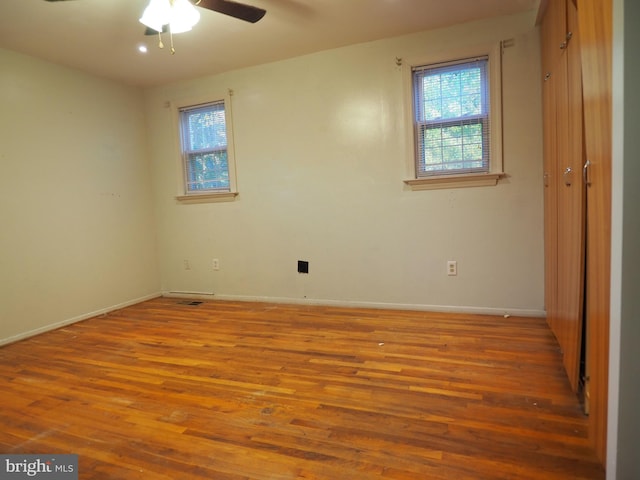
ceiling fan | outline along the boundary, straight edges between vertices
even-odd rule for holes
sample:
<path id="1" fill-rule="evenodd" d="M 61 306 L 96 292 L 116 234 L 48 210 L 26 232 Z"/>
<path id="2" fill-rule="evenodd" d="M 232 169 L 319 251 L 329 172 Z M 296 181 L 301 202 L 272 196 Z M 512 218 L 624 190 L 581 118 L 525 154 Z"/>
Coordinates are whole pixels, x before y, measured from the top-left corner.
<path id="1" fill-rule="evenodd" d="M 253 6 L 229 0 L 191 0 L 192 4 L 198 7 L 206 9 L 220 13 L 242 20 L 252 23 L 256 23 L 258 21 L 266 14 L 266 10 Z M 69 0 L 44 0 L 49 2 L 66 1 L 71 1 Z M 151 33 L 156 33 L 155 31 Z"/>
<path id="2" fill-rule="evenodd" d="M 159 35 L 168 32 L 171 40 L 171 54 L 175 53 L 173 46 L 173 34 L 188 31 L 199 21 L 200 15 L 195 6 L 220 13 L 251 23 L 256 23 L 266 14 L 266 10 L 260 8 L 230 0 L 149 0 L 149 3 L 139 21 L 146 26 L 145 35 Z M 159 47 L 164 48 L 161 37 L 159 37 Z M 44 0 L 48 2 L 68 1 L 70 0 Z"/>

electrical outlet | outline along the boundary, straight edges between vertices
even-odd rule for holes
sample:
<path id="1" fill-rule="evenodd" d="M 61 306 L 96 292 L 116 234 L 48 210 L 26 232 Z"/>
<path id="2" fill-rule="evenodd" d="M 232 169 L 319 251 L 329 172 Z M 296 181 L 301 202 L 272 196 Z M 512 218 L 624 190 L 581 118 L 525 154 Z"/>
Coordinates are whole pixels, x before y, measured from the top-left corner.
<path id="1" fill-rule="evenodd" d="M 213 259 L 212 260 L 212 269 L 216 271 L 218 271 L 220 268 L 219 259 L 215 258 Z"/>
<path id="2" fill-rule="evenodd" d="M 309 272 L 309 263 L 308 261 L 298 260 L 297 269 L 298 273 L 303 274 L 308 274 Z"/>
<path id="3" fill-rule="evenodd" d="M 185 259 L 184 261 L 183 259 L 183 265 L 185 270 L 189 270 L 191 269 L 189 260 Z"/>
<path id="4" fill-rule="evenodd" d="M 457 261 L 451 260 L 447 262 L 447 274 L 450 276 L 456 276 L 457 274 Z"/>

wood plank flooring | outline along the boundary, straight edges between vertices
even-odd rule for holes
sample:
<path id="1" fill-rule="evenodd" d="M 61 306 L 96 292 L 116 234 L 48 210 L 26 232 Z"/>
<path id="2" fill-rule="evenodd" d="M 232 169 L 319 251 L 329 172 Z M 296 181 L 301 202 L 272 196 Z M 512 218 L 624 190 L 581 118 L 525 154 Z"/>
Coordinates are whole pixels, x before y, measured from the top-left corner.
<path id="1" fill-rule="evenodd" d="M 0 453 L 78 453 L 80 479 L 188 479 L 192 480 L 379 479 L 604 479 L 604 472 L 589 449 L 587 420 L 568 384 L 557 345 L 544 319 L 438 314 L 432 313 L 207 301 L 199 305 L 183 305 L 184 300 L 159 298 L 0 348 Z"/>

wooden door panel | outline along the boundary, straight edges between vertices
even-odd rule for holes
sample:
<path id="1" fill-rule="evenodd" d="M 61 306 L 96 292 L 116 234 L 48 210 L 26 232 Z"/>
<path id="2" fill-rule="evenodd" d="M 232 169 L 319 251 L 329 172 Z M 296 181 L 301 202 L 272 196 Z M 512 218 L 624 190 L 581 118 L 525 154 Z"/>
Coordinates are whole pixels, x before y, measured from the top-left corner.
<path id="1" fill-rule="evenodd" d="M 547 69 L 543 88 L 545 179 L 545 299 L 548 322 L 562 349 L 565 368 L 572 388 L 577 391 L 579 383 L 583 322 L 584 262 L 584 194 L 581 172 L 583 157 L 581 72 L 575 5 L 563 0 L 551 0 L 542 25 L 543 39 L 543 69 Z"/>
<path id="2" fill-rule="evenodd" d="M 557 158 L 555 175 L 558 179 L 557 185 L 557 220 L 558 224 L 557 255 L 557 306 L 556 310 L 557 316 L 557 330 L 556 334 L 562 351 L 565 370 L 567 355 L 571 355 L 572 346 L 569 341 L 568 332 L 568 317 L 567 279 L 569 275 L 567 262 L 569 250 L 571 246 L 569 242 L 571 205 L 568 199 L 568 188 L 564 183 L 564 169 L 569 157 L 568 127 L 569 119 L 569 113 L 567 91 L 568 87 L 567 56 L 562 54 L 554 70 L 556 93 L 556 119 L 557 139 L 556 152 Z"/>
<path id="3" fill-rule="evenodd" d="M 545 74 L 552 71 L 559 61 L 562 50 L 560 47 L 562 42 L 565 41 L 566 27 L 566 0 L 549 0 L 541 28 L 542 54 L 542 67 Z"/>
<path id="4" fill-rule="evenodd" d="M 560 299 L 564 339 L 564 364 L 573 390 L 578 391 L 582 342 L 584 286 L 584 262 L 585 240 L 584 232 L 585 200 L 582 176 L 582 166 L 584 162 L 583 145 L 583 119 L 581 70 L 579 37 L 575 5 L 571 2 L 567 2 L 568 35 L 569 39 L 564 55 L 563 70 L 566 65 L 566 102 L 562 102 L 566 109 L 566 135 L 562 140 L 563 145 L 559 159 L 559 165 L 562 175 L 558 193 L 559 213 L 559 277 Z"/>
<path id="5" fill-rule="evenodd" d="M 610 275 L 611 199 L 611 78 L 612 34 L 612 0 L 580 0 L 578 4 L 578 18 L 581 35 L 581 58 L 583 82 L 584 120 L 586 156 L 591 165 L 587 190 L 587 253 L 586 280 L 587 362 L 587 373 L 589 377 L 590 403 L 590 422 L 589 435 L 600 461 L 604 464 L 606 460 L 606 438 L 607 426 L 609 335 Z"/>
<path id="6" fill-rule="evenodd" d="M 562 100 L 560 84 L 566 84 L 564 77 L 558 73 L 561 56 L 560 39 L 564 37 L 565 25 L 565 0 L 549 0 L 541 27 L 542 33 L 542 64 L 544 76 L 543 95 L 544 126 L 543 130 L 544 152 L 544 187 L 545 229 L 544 233 L 545 245 L 545 307 L 547 315 L 547 322 L 561 346 L 565 343 L 563 325 L 560 314 L 558 253 L 559 249 L 558 226 L 558 191 L 560 180 L 558 159 L 560 138 L 566 136 L 566 132 L 561 128 L 559 118 L 567 110 L 558 106 L 558 102 Z"/>
<path id="7" fill-rule="evenodd" d="M 545 121 L 543 126 L 544 172 L 544 234 L 545 256 L 545 308 L 547 315 L 547 323 L 556 336 L 558 327 L 557 320 L 557 245 L 558 239 L 557 210 L 558 206 L 557 193 L 557 183 L 556 134 L 555 79 L 550 72 L 543 82 L 543 108 Z"/>
<path id="8" fill-rule="evenodd" d="M 558 110 L 557 117 L 559 129 L 557 141 L 558 213 L 558 238 L 557 321 L 558 339 L 563 352 L 563 362 L 573 391 L 578 390 L 581 349 L 583 285 L 584 238 L 583 233 L 583 195 L 581 170 L 582 164 L 582 119 L 580 77 L 576 77 L 575 60 L 577 44 L 572 44 L 561 57 L 556 76 L 557 95 L 556 104 Z"/>

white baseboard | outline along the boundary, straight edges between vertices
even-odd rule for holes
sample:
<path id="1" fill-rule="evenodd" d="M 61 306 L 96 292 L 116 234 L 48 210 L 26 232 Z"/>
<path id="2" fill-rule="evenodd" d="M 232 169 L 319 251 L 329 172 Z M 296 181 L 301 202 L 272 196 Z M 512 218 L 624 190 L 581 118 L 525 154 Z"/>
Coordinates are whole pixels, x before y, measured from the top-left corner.
<path id="1" fill-rule="evenodd" d="M 360 308 L 389 309 L 453 313 L 461 313 L 487 315 L 533 317 L 547 317 L 544 310 L 512 308 L 508 307 L 503 308 L 436 305 L 374 302 L 351 301 L 320 299 L 277 297 L 216 294 L 211 293 L 163 292 L 164 297 L 204 299 L 212 299 L 226 301 L 255 302 L 328 306 Z"/>
<path id="2" fill-rule="evenodd" d="M 107 307 L 71 318 L 22 333 L 6 338 L 0 339 L 0 346 L 12 343 L 49 331 L 53 330 L 81 321 L 98 316 L 133 305 L 162 296 L 162 293 L 158 292 L 134 299 L 115 305 Z"/>
<path id="3" fill-rule="evenodd" d="M 216 295 L 212 292 L 187 291 L 169 291 L 167 292 L 162 292 L 163 297 L 173 298 L 206 299 L 212 299 Z"/>

